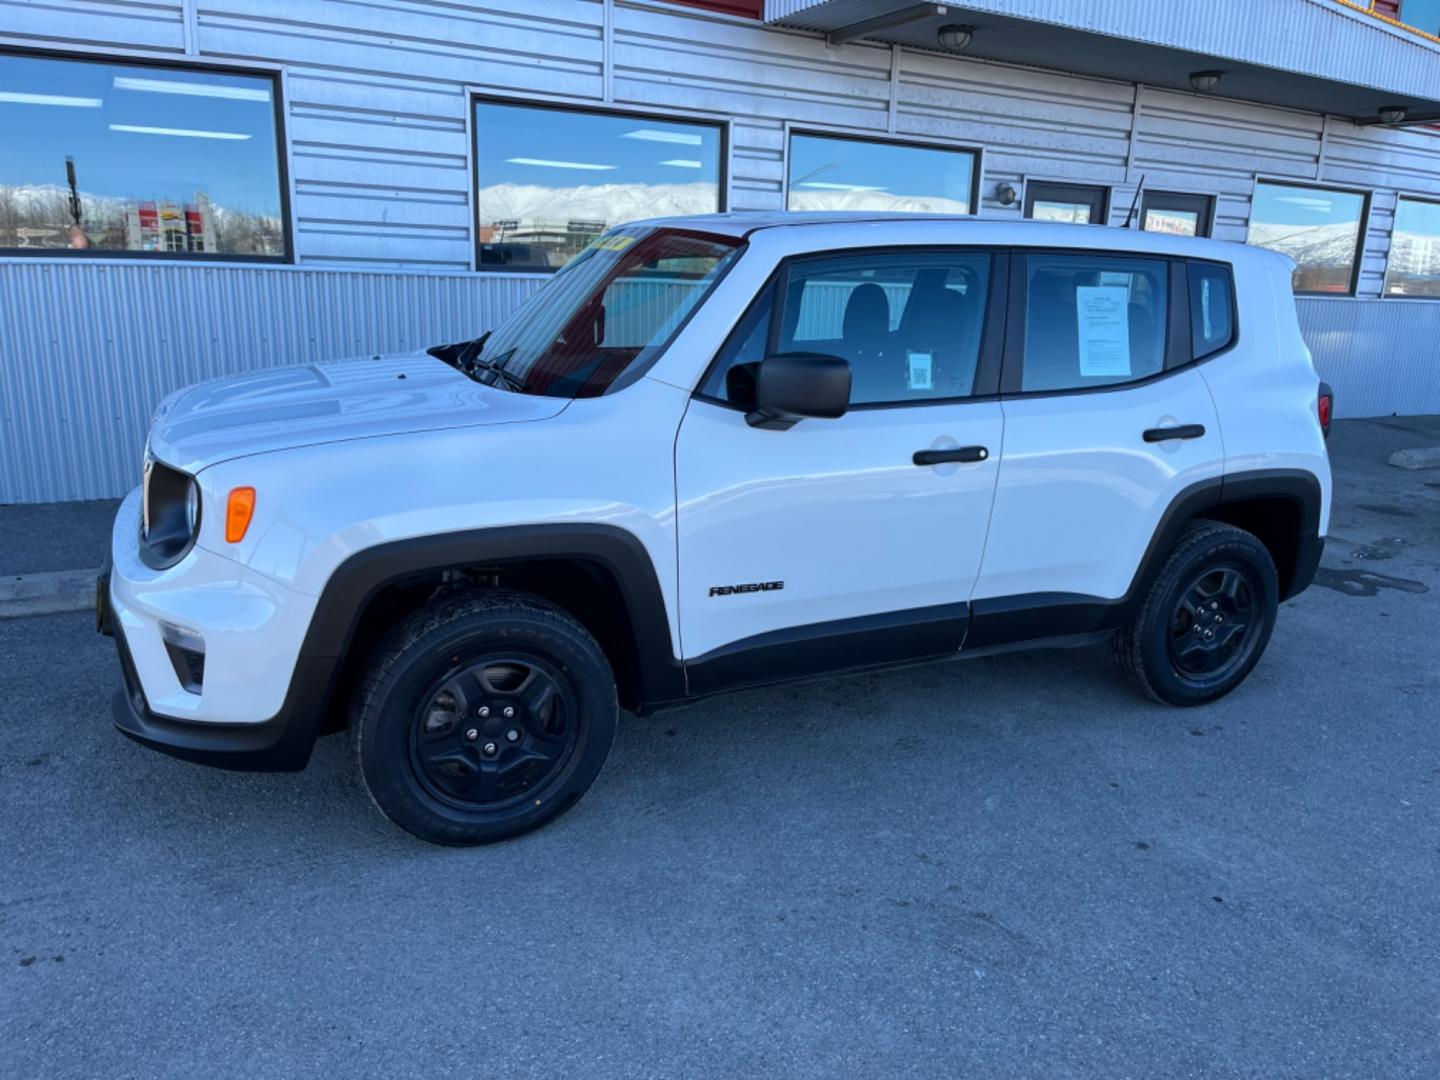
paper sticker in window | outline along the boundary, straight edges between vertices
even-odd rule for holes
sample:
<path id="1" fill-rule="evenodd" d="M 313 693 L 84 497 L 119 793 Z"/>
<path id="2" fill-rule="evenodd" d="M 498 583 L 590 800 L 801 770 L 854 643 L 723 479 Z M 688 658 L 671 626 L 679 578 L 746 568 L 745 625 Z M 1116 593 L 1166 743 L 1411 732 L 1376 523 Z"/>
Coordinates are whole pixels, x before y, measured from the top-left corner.
<path id="1" fill-rule="evenodd" d="M 909 350 L 907 356 L 909 390 L 929 390 L 933 388 L 933 351 L 919 351 Z"/>
<path id="2" fill-rule="evenodd" d="M 1076 288 L 1080 373 L 1081 377 L 1125 377 L 1131 375 L 1131 365 L 1128 318 L 1128 290 L 1122 286 L 1103 285 L 1099 286 L 1080 286 Z"/>

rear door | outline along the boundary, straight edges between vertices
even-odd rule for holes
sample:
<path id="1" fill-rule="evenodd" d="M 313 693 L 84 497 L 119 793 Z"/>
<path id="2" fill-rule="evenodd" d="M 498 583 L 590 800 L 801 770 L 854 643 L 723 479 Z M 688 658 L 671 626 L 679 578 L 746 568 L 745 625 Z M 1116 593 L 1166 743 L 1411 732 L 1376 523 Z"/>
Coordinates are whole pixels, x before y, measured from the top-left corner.
<path id="1" fill-rule="evenodd" d="M 1167 508 L 1183 489 L 1222 476 L 1225 452 L 1210 391 L 1193 363 L 1185 262 L 1149 256 L 1076 251 L 1018 252 L 1013 256 L 1009 329 L 1002 385 L 1005 438 L 988 543 L 974 598 L 975 626 L 966 647 L 981 647 L 1019 638 L 1085 631 L 1104 617 L 1106 606 L 1124 597 Z"/>
<path id="2" fill-rule="evenodd" d="M 969 601 L 983 552 L 1003 428 L 997 391 L 1003 332 L 1005 255 L 975 250 L 908 250 L 826 254 L 787 263 L 740 322 L 687 411 L 676 444 L 681 637 L 692 691 L 957 651 L 964 639 Z M 852 365 L 852 408 L 839 420 L 807 419 L 784 431 L 758 429 L 746 423 L 754 365 L 766 356 L 795 350 L 840 355 Z M 969 459 L 930 463 L 933 450 Z"/>

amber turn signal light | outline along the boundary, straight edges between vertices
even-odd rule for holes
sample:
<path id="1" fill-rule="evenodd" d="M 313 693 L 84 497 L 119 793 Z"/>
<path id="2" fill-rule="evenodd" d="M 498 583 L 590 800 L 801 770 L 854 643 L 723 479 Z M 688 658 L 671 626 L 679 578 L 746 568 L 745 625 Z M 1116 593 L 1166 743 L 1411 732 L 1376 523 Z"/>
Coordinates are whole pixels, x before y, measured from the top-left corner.
<path id="1" fill-rule="evenodd" d="M 226 517 L 226 540 L 230 543 L 239 543 L 245 536 L 252 519 L 256 500 L 256 490 L 252 487 L 238 487 L 231 490 L 228 497 Z"/>

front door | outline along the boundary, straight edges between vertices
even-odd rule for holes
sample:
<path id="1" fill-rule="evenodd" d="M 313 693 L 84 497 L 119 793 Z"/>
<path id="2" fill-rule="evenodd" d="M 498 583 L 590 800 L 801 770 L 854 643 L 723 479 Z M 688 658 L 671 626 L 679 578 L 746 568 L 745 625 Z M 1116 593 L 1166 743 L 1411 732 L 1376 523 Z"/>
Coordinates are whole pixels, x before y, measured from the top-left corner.
<path id="1" fill-rule="evenodd" d="M 1002 409 L 994 399 L 1003 324 L 1004 256 L 969 250 L 831 254 L 799 259 L 786 266 L 738 325 L 683 419 L 676 446 L 681 638 L 692 692 L 957 651 L 963 641 L 971 593 L 980 567 L 1003 433 Z M 852 365 L 851 409 L 837 420 L 805 419 L 786 431 L 751 427 L 746 420 L 749 367 L 768 355 L 796 350 L 840 355 Z"/>

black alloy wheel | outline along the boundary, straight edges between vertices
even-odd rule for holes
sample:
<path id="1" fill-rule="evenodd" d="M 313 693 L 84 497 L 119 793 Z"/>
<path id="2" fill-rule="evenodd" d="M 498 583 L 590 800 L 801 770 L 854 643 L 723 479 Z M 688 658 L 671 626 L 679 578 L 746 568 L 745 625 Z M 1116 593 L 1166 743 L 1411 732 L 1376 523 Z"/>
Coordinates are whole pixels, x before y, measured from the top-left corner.
<path id="1" fill-rule="evenodd" d="M 485 655 L 442 677 L 424 697 L 410 729 L 412 765 L 432 796 L 464 809 L 498 809 L 521 800 L 565 766 L 574 749 L 579 733 L 575 695 L 565 675 L 542 657 L 502 651 Z"/>
<path id="2" fill-rule="evenodd" d="M 493 588 L 438 600 L 401 621 L 376 649 L 351 704 L 351 731 L 361 778 L 374 803 L 389 820 L 421 839 L 447 845 L 483 844 L 517 836 L 567 812 L 592 785 L 608 756 L 618 722 L 617 692 L 609 659 L 586 628 L 562 608 L 533 595 Z"/>
<path id="3" fill-rule="evenodd" d="M 1239 564 L 1226 564 L 1202 570 L 1184 591 L 1175 605 L 1170 627 L 1169 656 L 1181 675 L 1202 683 L 1222 680 L 1245 662 L 1257 639 L 1260 623 L 1256 616 L 1257 598 L 1262 592 L 1250 569 Z"/>
<path id="4" fill-rule="evenodd" d="M 1228 524 L 1200 519 L 1188 525 L 1144 594 L 1144 600 L 1128 625 L 1117 632 L 1111 642 L 1121 669 L 1141 691 L 1157 701 L 1184 706 L 1205 704 L 1229 693 L 1246 679 L 1264 652 L 1276 620 L 1280 590 L 1279 576 L 1269 549 L 1253 534 Z"/>

